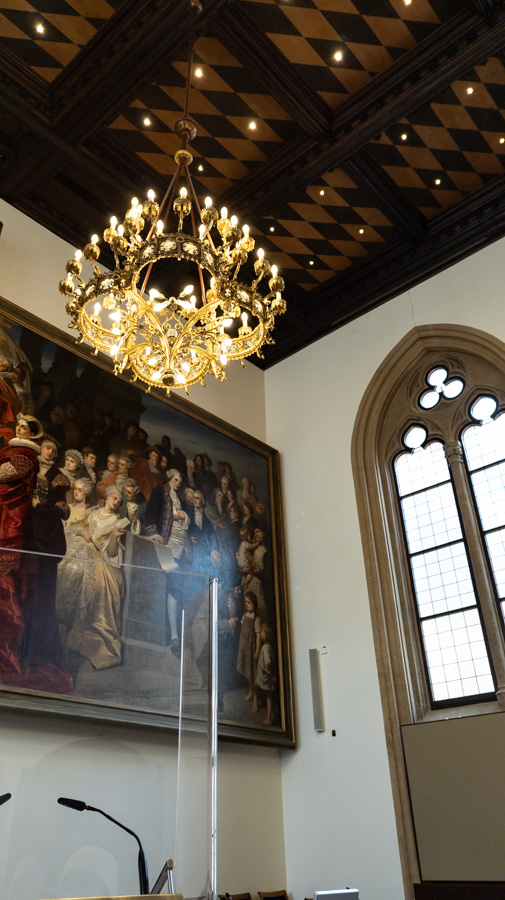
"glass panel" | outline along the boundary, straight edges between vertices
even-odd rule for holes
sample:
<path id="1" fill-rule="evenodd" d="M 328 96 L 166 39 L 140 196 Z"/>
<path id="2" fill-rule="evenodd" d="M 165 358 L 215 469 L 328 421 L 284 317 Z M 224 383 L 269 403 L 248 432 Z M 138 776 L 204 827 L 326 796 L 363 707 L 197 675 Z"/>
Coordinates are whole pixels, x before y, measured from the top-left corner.
<path id="1" fill-rule="evenodd" d="M 464 386 L 464 382 L 460 379 L 455 378 L 448 381 L 442 388 L 442 393 L 447 399 L 451 399 L 455 398 L 460 395 L 463 390 Z"/>
<path id="2" fill-rule="evenodd" d="M 505 524 L 505 462 L 476 472 L 471 477 L 483 530 L 487 531 Z"/>
<path id="3" fill-rule="evenodd" d="M 395 471 L 400 497 L 436 484 L 448 481 L 450 477 L 449 470 L 442 443 L 434 441 L 425 448 L 412 453 L 404 453 L 397 457 L 395 464 Z"/>
<path id="4" fill-rule="evenodd" d="M 413 557 L 411 562 L 420 617 L 432 616 L 475 604 L 475 597 L 465 547 L 461 541 L 460 543 Z"/>
<path id="5" fill-rule="evenodd" d="M 475 401 L 470 409 L 470 413 L 473 418 L 484 422 L 491 418 L 497 408 L 497 402 L 494 397 L 486 396 L 482 396 Z"/>
<path id="6" fill-rule="evenodd" d="M 216 656 L 217 587 L 209 591 L 209 576 L 179 571 L 164 547 L 128 531 L 113 534 L 122 523 L 114 521 L 112 527 L 95 529 L 89 541 L 85 527 L 67 531 L 67 552 L 63 557 L 0 548 L 0 700 L 11 706 L 68 714 L 60 719 L 61 735 L 69 734 L 68 744 L 36 761 L 32 772 L 28 766 L 16 783 L 1 789 L 12 791 L 9 853 L 0 879 L 8 888 L 4 895 L 32 900 L 42 897 L 73 897 L 138 894 L 137 843 L 119 827 L 102 819 L 100 810 L 137 832 L 149 854 L 151 888 L 165 860 L 175 858 L 175 887 L 187 897 L 216 898 L 215 856 L 217 663 Z M 160 733 L 153 740 L 153 757 L 147 737 L 145 756 L 130 747 L 122 732 L 111 733 L 100 747 L 100 763 L 90 782 L 89 765 L 78 764 L 96 751 L 95 730 L 69 728 L 71 713 L 127 722 L 173 725 L 174 731 L 166 736 L 167 753 L 160 749 Z M 41 849 L 40 823 L 54 807 L 55 851 L 49 860 Z M 83 804 L 56 807 L 58 792 Z M 179 725 L 178 767 L 175 763 L 175 740 Z M 94 817 L 75 815 L 89 806 Z M 174 628 L 178 631 L 180 649 L 172 643 Z"/>
<path id="7" fill-rule="evenodd" d="M 217 714 L 217 692 L 211 687 L 217 679 L 217 669 L 213 663 L 214 658 L 209 651 L 216 638 L 217 622 L 213 622 L 213 614 L 217 609 L 217 587 L 213 605 L 205 582 L 192 586 L 191 592 L 196 588 L 196 597 L 184 608 L 181 626 L 182 642 L 181 692 L 178 753 L 178 785 L 176 841 L 176 889 L 189 898 L 210 898 L 214 887 L 213 900 L 217 900 L 215 876 L 215 837 L 216 831 L 215 776 L 216 772 L 217 736 L 210 727 Z"/>
<path id="8" fill-rule="evenodd" d="M 492 569 L 498 596 L 501 598 L 505 597 L 505 529 L 491 533 L 486 536 L 486 542 L 491 562 Z"/>
<path id="9" fill-rule="evenodd" d="M 421 624 L 429 670 L 430 679 L 434 701 L 441 701 L 494 691 L 494 686 L 478 611 L 475 609 L 427 620 Z"/>
<path id="10" fill-rule="evenodd" d="M 502 414 L 494 420 L 489 421 L 482 425 L 471 426 L 462 433 L 462 442 L 470 471 L 505 459 L 505 415 Z"/>
<path id="11" fill-rule="evenodd" d="M 410 554 L 461 539 L 462 535 L 452 484 L 447 483 L 404 498 L 401 503 Z"/>
<path id="12" fill-rule="evenodd" d="M 422 408 L 426 409 L 430 409 L 436 406 L 440 399 L 440 393 L 433 390 L 429 390 L 422 394 L 419 400 L 419 404 Z"/>
<path id="13" fill-rule="evenodd" d="M 445 368 L 441 367 L 434 369 L 428 374 L 427 381 L 431 386 L 436 387 L 441 387 L 447 378 L 448 372 Z"/>
<path id="14" fill-rule="evenodd" d="M 413 426 L 407 430 L 404 436 L 403 441 L 406 447 L 410 449 L 418 449 L 423 445 L 427 437 L 427 431 L 424 427 L 418 426 Z"/>

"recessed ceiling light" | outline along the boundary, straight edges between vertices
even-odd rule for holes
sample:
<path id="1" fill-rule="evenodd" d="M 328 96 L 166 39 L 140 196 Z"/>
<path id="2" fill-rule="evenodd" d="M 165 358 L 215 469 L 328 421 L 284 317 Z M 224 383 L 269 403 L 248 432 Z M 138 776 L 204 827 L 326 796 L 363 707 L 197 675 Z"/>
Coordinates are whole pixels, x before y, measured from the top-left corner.
<path id="1" fill-rule="evenodd" d="M 145 126 L 149 126 L 151 125 L 151 121 L 150 118 L 146 117 L 145 117 L 143 121 L 143 123 Z"/>
<path id="2" fill-rule="evenodd" d="M 325 193 L 324 189 L 321 189 L 320 192 L 319 192 L 321 196 L 324 196 Z"/>
<path id="3" fill-rule="evenodd" d="M 199 78 L 200 78 L 203 76 L 203 72 L 201 68 L 199 66 L 195 71 L 195 76 Z"/>
<path id="4" fill-rule="evenodd" d="M 411 4 L 412 0 L 404 0 L 405 4 L 406 6 L 407 4 L 407 6 Z"/>
<path id="5" fill-rule="evenodd" d="M 364 234 L 364 229 L 362 228 L 359 229 L 359 234 Z"/>
<path id="6" fill-rule="evenodd" d="M 314 261 L 312 260 L 310 260 L 309 263 L 310 266 L 313 266 L 314 265 Z"/>
<path id="7" fill-rule="evenodd" d="M 402 133 L 401 135 L 401 139 L 402 141 L 406 141 L 408 136 L 407 135 L 406 133 Z"/>
<path id="8" fill-rule="evenodd" d="M 342 61 L 343 58 L 343 54 L 341 50 L 337 50 L 334 55 L 334 59 L 338 62 Z"/>
<path id="9" fill-rule="evenodd" d="M 44 27 L 41 23 L 38 23 L 36 27 L 36 31 L 40 34 L 42 34 L 45 32 L 45 28 Z"/>
<path id="10" fill-rule="evenodd" d="M 467 87 L 466 91 L 470 96 L 473 92 L 473 87 Z"/>
<path id="11" fill-rule="evenodd" d="M 441 184 L 441 179 L 439 178 L 438 177 L 435 181 L 435 185 L 437 185 L 437 186 Z"/>
<path id="12" fill-rule="evenodd" d="M 270 228 L 270 232 L 274 232 L 275 230 L 274 226 L 271 226 Z"/>
<path id="13" fill-rule="evenodd" d="M 251 121 L 249 124 L 249 129 L 252 130 L 256 130 L 256 123 L 255 121 Z"/>
<path id="14" fill-rule="evenodd" d="M 499 141 L 500 144 L 504 144 L 505 142 L 505 138 L 503 137 L 501 137 Z"/>
<path id="15" fill-rule="evenodd" d="M 198 167 L 198 171 L 202 172 L 203 170 L 203 166 L 201 163 Z"/>

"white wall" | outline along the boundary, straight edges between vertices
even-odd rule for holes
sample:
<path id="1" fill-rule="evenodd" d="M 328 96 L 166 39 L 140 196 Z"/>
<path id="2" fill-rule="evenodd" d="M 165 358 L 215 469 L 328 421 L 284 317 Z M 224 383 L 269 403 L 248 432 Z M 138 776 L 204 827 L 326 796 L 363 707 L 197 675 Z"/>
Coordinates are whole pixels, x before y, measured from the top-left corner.
<path id="1" fill-rule="evenodd" d="M 14 798 L 0 810 L 0 897 L 4 900 L 31 900 L 75 894 L 131 893 L 137 886 L 134 840 L 98 816 L 81 815 L 56 805 L 57 796 L 72 796 L 102 808 L 141 834 L 150 864 L 151 877 L 156 876 L 166 858 L 174 854 L 172 810 L 176 753 L 175 737 L 127 727 L 102 726 L 0 710 L 0 794 L 10 790 Z M 267 748 L 234 745 L 220 741 L 218 777 L 218 891 L 272 890 L 286 883 L 279 751 Z M 5 224 L 0 239 L 0 295 L 61 329 L 67 328 L 64 298 L 58 293 L 58 282 L 74 249 L 0 200 L 0 220 Z M 189 399 L 261 440 L 265 440 L 263 372 L 250 364 L 245 370 L 235 363 L 225 383 L 194 388 Z"/>
<path id="2" fill-rule="evenodd" d="M 364 900 L 401 900 L 403 893 L 362 550 L 350 457 L 351 438 L 357 410 L 366 387 L 385 356 L 414 325 L 448 322 L 472 326 L 505 337 L 502 266 L 503 240 L 334 333 L 266 372 L 267 441 L 281 451 L 299 743 L 298 753 L 283 757 L 282 773 L 288 889 L 300 900 L 317 890 L 349 885 L 360 886 Z M 326 731 L 321 735 L 313 731 L 308 648 L 329 648 L 321 663 Z"/>

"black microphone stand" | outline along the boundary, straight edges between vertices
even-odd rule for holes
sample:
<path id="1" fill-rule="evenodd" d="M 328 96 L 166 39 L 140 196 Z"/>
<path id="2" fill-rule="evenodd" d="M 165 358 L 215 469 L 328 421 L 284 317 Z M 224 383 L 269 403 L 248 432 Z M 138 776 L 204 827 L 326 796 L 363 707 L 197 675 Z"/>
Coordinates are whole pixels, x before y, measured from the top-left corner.
<path id="1" fill-rule="evenodd" d="M 81 811 L 85 810 L 92 811 L 96 811 L 134 837 L 139 846 L 138 863 L 140 894 L 149 894 L 149 885 L 146 860 L 140 839 L 133 831 L 100 809 L 88 805 L 81 801 L 69 800 L 65 798 L 59 798 L 57 803 Z"/>

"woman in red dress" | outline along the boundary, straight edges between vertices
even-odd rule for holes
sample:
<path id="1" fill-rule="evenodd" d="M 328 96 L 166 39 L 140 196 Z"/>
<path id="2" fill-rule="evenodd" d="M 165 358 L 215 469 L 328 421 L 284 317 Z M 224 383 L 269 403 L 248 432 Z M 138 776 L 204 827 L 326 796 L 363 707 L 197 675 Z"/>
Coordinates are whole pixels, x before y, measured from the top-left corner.
<path id="1" fill-rule="evenodd" d="M 62 692 L 74 689 L 67 671 L 58 665 L 40 666 L 30 666 L 23 663 L 23 643 L 26 639 L 27 623 L 38 604 L 38 583 L 40 575 L 36 556 L 26 552 L 36 550 L 36 544 L 33 531 L 32 500 L 37 482 L 39 445 L 35 441 L 42 436 L 43 430 L 39 421 L 32 416 L 19 413 L 17 417 L 16 435 L 0 452 L 0 682 L 17 686 L 28 686 L 35 689 Z"/>

